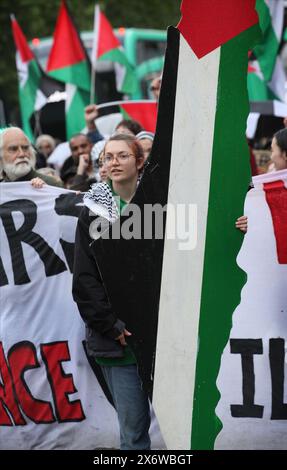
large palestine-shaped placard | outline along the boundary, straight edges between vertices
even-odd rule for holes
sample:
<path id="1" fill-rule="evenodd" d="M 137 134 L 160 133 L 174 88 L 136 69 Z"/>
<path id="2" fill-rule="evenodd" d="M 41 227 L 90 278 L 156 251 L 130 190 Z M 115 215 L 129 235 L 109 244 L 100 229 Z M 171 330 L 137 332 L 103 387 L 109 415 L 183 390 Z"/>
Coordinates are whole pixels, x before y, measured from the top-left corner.
<path id="1" fill-rule="evenodd" d="M 243 201 L 248 185 L 249 173 L 248 152 L 245 135 L 248 101 L 246 85 L 247 56 L 257 37 L 258 27 L 254 1 L 228 1 L 217 2 L 182 1 L 182 19 L 179 24 L 179 31 L 170 31 L 168 48 L 178 49 L 178 65 L 175 78 L 176 82 L 175 102 L 168 198 L 170 204 L 195 204 L 197 208 L 197 242 L 194 249 L 179 249 L 177 240 L 165 240 L 161 285 L 153 397 L 153 402 L 168 449 L 212 449 L 220 424 L 214 411 L 219 397 L 216 382 L 222 352 L 230 330 L 232 313 L 239 300 L 240 291 L 244 281 L 244 275 L 238 268 L 235 262 L 242 238 L 234 228 L 234 223 L 239 214 L 243 214 Z M 168 211 L 167 222 L 168 227 L 170 215 Z"/>
<path id="2" fill-rule="evenodd" d="M 172 239 L 165 234 L 165 239 L 147 238 L 114 240 L 101 238 L 94 243 L 98 265 L 113 307 L 132 333 L 129 340 L 136 354 L 140 373 L 146 388 L 150 393 L 164 439 L 169 449 L 212 449 L 221 424 L 215 412 L 219 397 L 216 381 L 220 365 L 221 356 L 229 336 L 233 311 L 239 303 L 241 289 L 247 277 L 235 262 L 244 236 L 234 229 L 235 220 L 243 213 L 243 205 L 250 178 L 249 155 L 245 133 L 249 107 L 246 83 L 248 52 L 255 44 L 259 35 L 258 17 L 255 8 L 255 0 L 184 0 L 182 4 L 182 19 L 177 28 L 169 28 L 159 107 L 156 133 L 150 161 L 133 200 L 144 213 L 147 204 L 169 204 L 167 211 L 167 228 L 171 228 L 174 211 L 178 215 L 181 204 L 189 215 L 197 213 L 197 227 L 189 225 L 190 230 L 197 232 L 197 240 Z M 125 224 L 125 214 L 116 224 Z M 190 205 L 197 210 L 189 212 Z"/>

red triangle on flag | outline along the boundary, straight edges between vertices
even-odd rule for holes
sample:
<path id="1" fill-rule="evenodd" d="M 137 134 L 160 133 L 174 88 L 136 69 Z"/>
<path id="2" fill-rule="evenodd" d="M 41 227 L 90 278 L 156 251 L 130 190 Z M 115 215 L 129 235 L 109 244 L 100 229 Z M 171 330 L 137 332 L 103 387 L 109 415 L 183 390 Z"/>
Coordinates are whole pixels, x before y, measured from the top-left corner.
<path id="1" fill-rule="evenodd" d="M 77 31 L 69 14 L 68 10 L 64 1 L 62 1 L 58 17 L 54 34 L 54 42 L 49 57 L 47 67 L 47 71 L 50 72 L 54 70 L 69 66 L 74 65 L 82 61 L 86 60 L 86 55 Z"/>
<path id="2" fill-rule="evenodd" d="M 98 18 L 98 40 L 97 42 L 98 46 L 97 55 L 96 59 L 101 56 L 107 52 L 113 49 L 120 47 L 121 45 L 120 41 L 117 38 L 114 33 L 111 25 L 104 14 L 103 14 L 98 7 L 99 20 Z M 97 30 L 95 33 L 97 34 Z"/>
<path id="3" fill-rule="evenodd" d="M 250 73 L 257 72 L 257 70 L 249 61 L 248 66 L 248 73 Z"/>
<path id="4" fill-rule="evenodd" d="M 210 0 L 182 0 L 181 9 L 182 17 L 177 27 L 199 59 L 209 53 L 250 27 L 258 23 L 258 16 L 255 7 L 256 0 L 222 0 L 218 1 Z"/>
<path id="5" fill-rule="evenodd" d="M 14 17 L 11 18 L 12 27 L 12 31 L 15 44 L 18 52 L 19 52 L 22 62 L 26 63 L 34 59 L 35 58 L 29 46 L 21 28 L 20 27 L 18 23 Z"/>
<path id="6" fill-rule="evenodd" d="M 133 103 L 129 103 L 121 104 L 120 106 L 124 111 L 124 112 L 128 114 L 131 119 L 135 120 L 140 123 L 143 128 L 147 131 L 154 133 L 156 128 L 157 112 L 157 102 L 137 102 Z"/>

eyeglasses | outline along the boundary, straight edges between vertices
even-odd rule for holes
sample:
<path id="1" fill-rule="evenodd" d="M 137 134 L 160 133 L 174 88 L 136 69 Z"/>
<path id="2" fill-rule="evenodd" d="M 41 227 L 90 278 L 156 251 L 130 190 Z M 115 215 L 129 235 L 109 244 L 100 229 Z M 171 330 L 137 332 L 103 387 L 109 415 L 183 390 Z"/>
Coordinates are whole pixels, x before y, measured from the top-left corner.
<path id="1" fill-rule="evenodd" d="M 103 156 L 103 160 L 105 164 L 109 165 L 113 162 L 114 158 L 116 158 L 118 162 L 123 163 L 127 161 L 131 156 L 134 157 L 135 155 L 127 153 L 128 152 L 120 152 L 116 154 L 112 154 L 108 153 Z"/>

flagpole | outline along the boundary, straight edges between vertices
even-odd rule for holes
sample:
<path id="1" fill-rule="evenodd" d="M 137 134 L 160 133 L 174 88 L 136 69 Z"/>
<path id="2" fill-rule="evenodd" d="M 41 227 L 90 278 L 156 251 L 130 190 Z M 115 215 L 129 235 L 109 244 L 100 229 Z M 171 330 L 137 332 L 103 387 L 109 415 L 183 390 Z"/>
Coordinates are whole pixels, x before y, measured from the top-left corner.
<path id="1" fill-rule="evenodd" d="M 91 67 L 91 81 L 90 98 L 90 104 L 94 104 L 95 98 L 95 69 L 93 65 Z"/>
<path id="2" fill-rule="evenodd" d="M 155 100 L 122 100 L 120 101 L 114 101 L 97 105 L 97 109 L 100 109 L 112 106 L 119 106 L 123 104 L 128 104 L 132 103 L 132 104 L 151 103 L 157 103 L 157 101 Z"/>
<path id="3" fill-rule="evenodd" d="M 91 67 L 91 86 L 90 99 L 90 103 L 93 104 L 95 100 L 95 85 L 96 65 L 97 61 L 98 43 L 99 26 L 100 14 L 99 7 L 96 3 L 95 7 L 94 16 L 93 44 L 92 46 Z"/>
<path id="4" fill-rule="evenodd" d="M 34 112 L 35 120 L 34 133 L 34 137 L 36 137 L 42 134 L 41 123 L 40 124 L 41 113 L 41 109 L 38 110 Z"/>

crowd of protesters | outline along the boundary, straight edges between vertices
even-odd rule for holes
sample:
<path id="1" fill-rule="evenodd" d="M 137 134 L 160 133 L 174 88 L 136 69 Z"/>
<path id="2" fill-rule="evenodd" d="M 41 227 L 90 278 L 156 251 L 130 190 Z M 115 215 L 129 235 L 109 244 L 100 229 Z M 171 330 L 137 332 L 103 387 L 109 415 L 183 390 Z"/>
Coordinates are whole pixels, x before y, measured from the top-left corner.
<path id="1" fill-rule="evenodd" d="M 9 182 L 33 180 L 33 184 L 40 184 L 39 180 L 50 185 L 59 186 L 69 189 L 85 192 L 95 183 L 107 180 L 106 168 L 101 157 L 104 146 L 109 136 L 102 136 L 96 127 L 95 120 L 98 114 L 96 105 L 88 105 L 85 110 L 87 132 L 79 133 L 72 136 L 69 141 L 70 155 L 55 165 L 52 153 L 57 149 L 57 142 L 52 136 L 45 134 L 39 136 L 33 146 L 20 128 L 10 127 L 1 131 L 0 139 L 2 167 L 0 173 L 0 181 Z M 114 134 L 128 134 L 135 138 L 143 149 L 145 160 L 148 159 L 151 149 L 154 135 L 150 132 L 145 131 L 137 121 L 123 119 L 114 130 Z M 5 151 L 7 146 L 9 150 Z"/>
<path id="2" fill-rule="evenodd" d="M 102 135 L 95 124 L 99 113 L 95 104 L 85 107 L 86 132 L 73 135 L 68 142 L 70 154 L 55 161 L 54 153 L 57 149 L 56 139 L 49 135 L 40 135 L 33 146 L 22 130 L 16 127 L 10 127 L 0 131 L 0 182 L 9 182 L 30 181 L 34 187 L 40 188 L 45 184 L 61 187 L 85 193 L 83 210 L 79 219 L 76 239 L 73 290 L 74 299 L 87 328 L 87 345 L 90 353 L 101 368 L 115 405 L 120 426 L 121 449 L 150 449 L 149 433 L 150 413 L 148 398 L 142 388 L 141 381 L 138 375 L 136 359 L 127 342 L 128 338 L 132 333 L 112 308 L 105 290 L 104 284 L 98 269 L 89 233 L 90 217 L 90 209 L 97 218 L 97 206 L 105 201 L 107 211 L 120 216 L 121 212 L 134 195 L 144 169 L 148 162 L 152 146 L 154 135 L 142 128 L 138 122 L 125 119 L 118 123 L 111 136 Z M 287 168 L 287 128 L 275 133 L 271 147 L 270 160 L 263 171 L 275 171 Z M 236 228 L 247 232 L 247 218 L 243 216 L 236 221 Z M 159 93 L 161 82 L 160 76 L 152 83 L 154 94 Z M 259 169 L 251 150 L 251 166 L 255 175 Z"/>
<path id="3" fill-rule="evenodd" d="M 88 203 L 92 200 L 95 207 L 98 201 L 96 196 L 100 194 L 100 202 L 115 205 L 119 197 L 119 207 L 115 206 L 115 213 L 119 214 L 132 198 L 136 190 L 145 162 L 148 160 L 152 144 L 153 134 L 146 131 L 135 121 L 125 119 L 118 123 L 112 136 L 102 136 L 98 131 L 95 124 L 97 113 L 96 105 L 90 105 L 84 110 L 88 133 L 79 133 L 72 136 L 69 141 L 70 154 L 61 164 L 54 167 L 49 161 L 56 147 L 56 143 L 52 136 L 46 135 L 38 136 L 34 147 L 23 131 L 16 127 L 10 127 L 0 131 L 0 162 L 1 182 L 9 182 L 30 181 L 33 186 L 40 189 L 45 184 L 63 187 L 85 193 L 84 208 L 79 220 L 76 238 L 73 291 L 74 299 L 87 328 L 87 345 L 90 354 L 101 368 L 116 408 L 120 429 L 120 445 L 123 450 L 141 449 L 146 450 L 150 449 L 149 429 L 151 420 L 148 396 L 144 390 L 138 372 L 136 359 L 131 348 L 127 345 L 126 338 L 132 334 L 111 306 L 92 251 L 89 230 L 91 220 Z"/>

